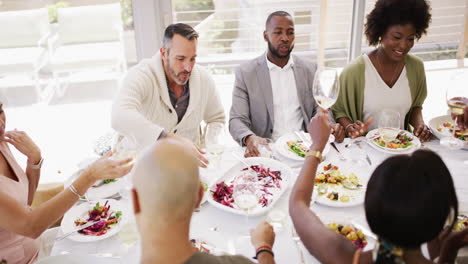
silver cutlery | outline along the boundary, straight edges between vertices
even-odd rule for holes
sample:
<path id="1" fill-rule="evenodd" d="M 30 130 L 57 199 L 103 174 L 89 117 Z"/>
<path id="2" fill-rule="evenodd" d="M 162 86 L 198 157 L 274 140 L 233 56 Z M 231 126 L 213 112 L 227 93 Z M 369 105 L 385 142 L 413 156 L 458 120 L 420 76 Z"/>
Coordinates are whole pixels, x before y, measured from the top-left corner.
<path id="1" fill-rule="evenodd" d="M 296 245 L 296 247 L 299 253 L 300 259 L 300 264 L 306 264 L 305 260 L 304 255 L 301 248 L 301 240 L 296 231 L 294 227 L 292 227 L 292 238 Z"/>
<path id="2" fill-rule="evenodd" d="M 97 223 L 101 221 L 102 220 L 96 220 L 98 221 L 89 222 L 85 224 L 78 227 L 78 228 L 74 230 L 64 234 L 56 238 L 55 241 L 59 241 L 75 233 L 88 227 L 92 226 Z"/>

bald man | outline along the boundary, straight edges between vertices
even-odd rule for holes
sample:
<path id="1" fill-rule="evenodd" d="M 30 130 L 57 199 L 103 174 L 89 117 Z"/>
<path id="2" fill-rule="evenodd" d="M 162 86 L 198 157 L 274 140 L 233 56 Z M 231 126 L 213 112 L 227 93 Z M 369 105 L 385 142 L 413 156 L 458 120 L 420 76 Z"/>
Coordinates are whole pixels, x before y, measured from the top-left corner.
<path id="1" fill-rule="evenodd" d="M 132 190 L 134 207 L 138 227 L 141 237 L 141 263 L 146 264 L 152 263 L 215 264 L 233 264 L 254 263 L 242 256 L 214 256 L 207 253 L 197 252 L 192 246 L 189 240 L 189 228 L 193 210 L 199 207 L 204 191 L 203 187 L 200 183 L 198 172 L 198 161 L 193 149 L 182 142 L 168 137 L 159 141 L 153 145 L 143 154 L 134 167 L 133 174 L 134 189 Z M 273 246 L 275 235 L 271 226 L 264 222 L 251 232 L 252 243 L 256 249 Z M 274 263 L 273 255 L 267 251 L 261 251 L 258 255 L 259 263 Z"/>

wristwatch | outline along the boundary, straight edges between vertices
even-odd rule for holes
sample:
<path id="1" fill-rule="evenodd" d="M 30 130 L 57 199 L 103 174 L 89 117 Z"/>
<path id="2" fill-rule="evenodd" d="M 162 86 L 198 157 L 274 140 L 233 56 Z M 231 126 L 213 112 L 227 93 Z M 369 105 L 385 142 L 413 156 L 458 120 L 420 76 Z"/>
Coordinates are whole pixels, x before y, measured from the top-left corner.
<path id="1" fill-rule="evenodd" d="M 44 160 L 45 159 L 41 157 L 41 161 L 40 159 L 39 163 L 35 164 L 32 164 L 28 162 L 27 164 L 29 168 L 34 169 L 40 169 Z"/>
<path id="2" fill-rule="evenodd" d="M 310 156 L 312 156 L 318 159 L 320 163 L 321 161 L 322 163 L 323 158 L 322 153 L 320 151 L 316 150 L 309 150 L 306 154 L 306 158 Z"/>

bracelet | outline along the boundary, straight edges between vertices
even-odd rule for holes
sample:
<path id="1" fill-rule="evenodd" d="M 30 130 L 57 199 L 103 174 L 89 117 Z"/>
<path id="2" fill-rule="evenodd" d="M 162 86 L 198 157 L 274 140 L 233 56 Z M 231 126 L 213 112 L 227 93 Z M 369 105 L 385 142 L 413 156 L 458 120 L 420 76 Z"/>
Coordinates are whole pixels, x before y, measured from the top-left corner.
<path id="1" fill-rule="evenodd" d="M 267 252 L 272 255 L 273 258 L 274 256 L 274 254 L 272 250 L 266 248 L 262 248 L 264 249 L 261 249 L 256 252 L 256 257 L 255 255 L 254 259 L 258 259 L 258 256 L 263 252 Z"/>
<path id="2" fill-rule="evenodd" d="M 38 161 L 40 162 L 36 164 L 32 164 L 28 162 L 27 164 L 29 168 L 34 169 L 40 169 L 44 160 L 45 159 L 41 157 L 40 161 Z"/>
<path id="3" fill-rule="evenodd" d="M 74 184 L 70 184 L 69 189 L 73 194 L 75 194 L 78 198 L 79 199 L 81 198 L 81 194 L 80 196 L 76 189 L 73 185 Z"/>
<path id="4" fill-rule="evenodd" d="M 321 162 L 323 161 L 323 157 L 321 152 L 317 150 L 309 150 L 306 154 L 305 158 L 310 157 L 308 156 L 312 156 L 316 158 Z"/>
<path id="5" fill-rule="evenodd" d="M 272 247 L 268 245 L 263 245 L 259 247 L 256 249 L 256 253 L 257 252 L 262 249 L 267 249 L 272 250 Z"/>

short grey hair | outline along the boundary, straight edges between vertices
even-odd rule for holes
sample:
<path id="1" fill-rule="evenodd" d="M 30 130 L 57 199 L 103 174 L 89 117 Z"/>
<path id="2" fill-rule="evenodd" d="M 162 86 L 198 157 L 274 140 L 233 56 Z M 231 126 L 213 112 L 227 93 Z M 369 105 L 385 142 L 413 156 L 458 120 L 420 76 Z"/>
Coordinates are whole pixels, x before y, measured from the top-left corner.
<path id="1" fill-rule="evenodd" d="M 171 44 L 171 42 L 175 34 L 178 34 L 187 39 L 190 40 L 198 39 L 199 35 L 198 34 L 190 25 L 182 23 L 175 23 L 177 24 L 172 24 L 170 25 L 165 29 L 163 41 L 163 48 L 169 49 Z"/>

